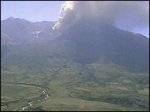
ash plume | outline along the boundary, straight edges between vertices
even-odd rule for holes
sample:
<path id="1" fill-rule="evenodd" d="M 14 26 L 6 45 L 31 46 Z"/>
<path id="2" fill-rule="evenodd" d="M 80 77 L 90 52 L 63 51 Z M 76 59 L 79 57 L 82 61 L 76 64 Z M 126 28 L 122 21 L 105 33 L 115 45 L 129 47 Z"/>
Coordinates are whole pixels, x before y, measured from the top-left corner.
<path id="1" fill-rule="evenodd" d="M 89 20 L 93 20 L 93 21 L 97 20 L 104 23 L 110 24 L 116 26 L 121 26 L 126 27 L 130 30 L 134 29 L 136 27 L 148 27 L 149 21 L 149 8 L 148 1 L 66 1 L 62 6 L 60 11 L 60 15 L 59 19 L 53 27 L 54 30 L 63 30 L 69 27 L 74 24 L 80 20 L 85 19 Z"/>

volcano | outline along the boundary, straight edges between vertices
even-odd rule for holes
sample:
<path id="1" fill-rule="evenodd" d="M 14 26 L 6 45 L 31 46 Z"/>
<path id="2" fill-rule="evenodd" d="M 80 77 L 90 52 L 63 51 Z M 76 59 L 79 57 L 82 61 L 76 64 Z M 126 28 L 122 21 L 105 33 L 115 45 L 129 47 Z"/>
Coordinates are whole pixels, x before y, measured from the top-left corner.
<path id="1" fill-rule="evenodd" d="M 83 64 L 88 64 L 97 62 L 108 63 L 114 63 L 125 67 L 132 71 L 148 71 L 149 67 L 149 38 L 146 37 L 142 35 L 136 34 L 132 32 L 122 30 L 110 25 L 96 21 L 81 21 L 83 20 L 79 21 L 75 24 L 71 26 L 66 30 L 63 30 L 61 34 L 56 40 L 58 41 L 62 41 L 67 40 L 67 43 L 72 50 L 70 50 L 70 55 L 74 61 Z"/>

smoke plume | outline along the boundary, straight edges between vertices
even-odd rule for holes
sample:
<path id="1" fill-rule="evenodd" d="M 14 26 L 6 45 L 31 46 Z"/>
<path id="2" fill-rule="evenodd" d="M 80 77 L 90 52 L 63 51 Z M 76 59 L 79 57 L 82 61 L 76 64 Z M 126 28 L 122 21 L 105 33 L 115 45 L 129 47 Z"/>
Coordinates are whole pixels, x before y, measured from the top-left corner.
<path id="1" fill-rule="evenodd" d="M 128 29 L 132 29 L 136 27 L 148 27 L 149 21 L 149 7 L 148 2 L 144 1 L 66 1 L 62 6 L 61 8 L 59 20 L 56 23 L 53 28 L 55 30 L 59 30 L 68 28 L 69 26 L 74 24 L 79 20 L 85 19 L 90 20 L 97 20 L 102 22 L 120 27 L 123 26 L 123 27 L 127 27 Z"/>

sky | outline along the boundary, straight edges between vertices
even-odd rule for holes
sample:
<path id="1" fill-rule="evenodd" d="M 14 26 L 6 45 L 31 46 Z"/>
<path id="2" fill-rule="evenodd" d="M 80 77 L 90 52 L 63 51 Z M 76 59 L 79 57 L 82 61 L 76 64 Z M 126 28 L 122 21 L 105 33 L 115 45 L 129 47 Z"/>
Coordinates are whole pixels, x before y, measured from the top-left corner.
<path id="1" fill-rule="evenodd" d="M 2 1 L 1 4 L 1 20 L 3 20 L 9 17 L 20 18 L 28 20 L 33 22 L 42 21 L 57 21 L 60 14 L 61 5 L 65 2 L 63 1 Z M 132 32 L 139 33 L 140 33 L 148 37 L 149 37 L 149 28 L 147 27 L 134 27 L 136 28 L 132 29 Z M 119 24 L 122 28 L 123 29 L 128 30 L 128 27 L 126 27 L 119 23 Z"/>
<path id="2" fill-rule="evenodd" d="M 3 20 L 9 17 L 21 18 L 31 21 L 35 22 L 36 21 L 56 21 L 58 18 L 61 6 L 64 1 L 2 1 L 1 4 L 1 19 Z"/>

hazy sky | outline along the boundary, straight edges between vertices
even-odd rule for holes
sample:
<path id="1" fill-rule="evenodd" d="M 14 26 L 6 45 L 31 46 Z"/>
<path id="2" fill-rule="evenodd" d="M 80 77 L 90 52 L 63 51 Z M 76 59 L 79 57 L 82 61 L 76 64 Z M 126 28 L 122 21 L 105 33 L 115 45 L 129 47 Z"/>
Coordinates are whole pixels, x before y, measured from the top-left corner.
<path id="1" fill-rule="evenodd" d="M 48 20 L 56 21 L 58 19 L 59 13 L 61 7 L 61 3 L 62 5 L 63 1 L 2 1 L 1 8 L 2 6 L 1 11 L 1 18 L 2 20 L 8 18 L 8 17 L 23 18 L 27 20 L 34 21 L 45 21 L 43 20 L 50 21 Z"/>
<path id="2" fill-rule="evenodd" d="M 1 4 L 1 19 L 3 20 L 9 17 L 22 18 L 31 21 L 35 22 L 36 21 L 54 21 L 58 20 L 58 18 L 60 13 L 61 5 L 65 2 L 63 1 L 2 1 Z M 140 33 L 147 36 L 148 38 L 149 34 L 149 28 L 145 27 L 137 27 L 132 30 L 133 32 Z M 126 30 L 129 28 L 123 28 Z M 120 22 L 119 24 L 121 25 Z"/>

